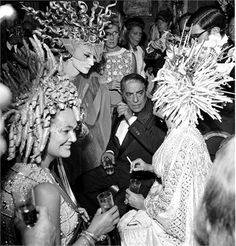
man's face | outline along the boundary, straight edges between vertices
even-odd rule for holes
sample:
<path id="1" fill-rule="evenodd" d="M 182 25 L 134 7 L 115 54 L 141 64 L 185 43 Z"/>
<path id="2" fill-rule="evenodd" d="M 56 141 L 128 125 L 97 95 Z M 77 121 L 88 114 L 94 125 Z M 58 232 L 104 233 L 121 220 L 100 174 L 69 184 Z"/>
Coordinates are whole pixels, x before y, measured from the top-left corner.
<path id="1" fill-rule="evenodd" d="M 130 80 L 125 83 L 123 91 L 123 98 L 124 100 L 132 111 L 132 112 L 137 113 L 141 111 L 144 107 L 146 103 L 147 99 L 145 85 L 138 80 Z"/>

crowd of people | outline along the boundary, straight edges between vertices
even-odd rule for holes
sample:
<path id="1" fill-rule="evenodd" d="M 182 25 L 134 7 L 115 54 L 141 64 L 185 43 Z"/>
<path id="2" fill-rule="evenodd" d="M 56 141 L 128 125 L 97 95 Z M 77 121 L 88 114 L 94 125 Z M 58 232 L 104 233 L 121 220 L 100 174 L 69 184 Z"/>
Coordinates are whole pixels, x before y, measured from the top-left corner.
<path id="1" fill-rule="evenodd" d="M 5 26 L 11 26 L 12 30 L 6 28 L 5 57 L 2 61 L 0 95 L 1 121 L 0 152 L 2 156 L 1 209 L 1 245 L 88 245 L 146 245 L 150 246 L 235 245 L 235 160 L 234 156 L 235 140 L 234 76 L 235 56 L 234 42 L 235 38 L 234 13 L 218 6 L 203 6 L 192 13 L 185 13 L 176 21 L 170 8 L 158 11 L 147 39 L 148 43 L 143 42 L 145 24 L 140 16 L 125 16 L 117 10 L 116 1 L 104 6 L 96 1 L 87 4 L 82 1 L 51 1 L 45 10 L 36 10 L 25 3 L 20 6 L 28 18 L 23 21 L 20 33 L 9 20 L 5 20 Z M 217 153 L 210 153 L 203 135 L 212 131 L 225 131 L 228 137 L 221 144 Z M 115 204 L 105 213 L 100 207 L 97 197 L 102 191 L 111 191 Z M 19 211 L 14 193 L 29 196 L 35 210 Z M 135 192 L 129 187 L 131 178 L 141 180 L 140 192 Z M 35 211 L 36 221 L 28 225 L 26 221 L 32 219 Z"/>

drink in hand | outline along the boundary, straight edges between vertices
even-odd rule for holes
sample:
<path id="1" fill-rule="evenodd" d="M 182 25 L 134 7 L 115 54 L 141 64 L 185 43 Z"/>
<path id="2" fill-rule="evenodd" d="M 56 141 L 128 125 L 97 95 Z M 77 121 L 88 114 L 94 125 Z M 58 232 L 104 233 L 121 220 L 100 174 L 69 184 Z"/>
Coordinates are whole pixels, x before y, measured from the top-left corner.
<path id="1" fill-rule="evenodd" d="M 138 194 L 140 189 L 141 183 L 142 182 L 138 179 L 130 179 L 130 182 L 129 187 L 130 191 L 134 192 L 134 193 Z"/>
<path id="2" fill-rule="evenodd" d="M 103 213 L 107 211 L 114 206 L 114 203 L 112 193 L 110 191 L 106 191 L 101 193 L 97 196 L 98 201 Z"/>
<path id="3" fill-rule="evenodd" d="M 18 210 L 20 213 L 24 221 L 27 226 L 34 226 L 35 222 L 36 224 L 37 218 L 37 213 L 36 209 L 34 205 L 30 203 L 26 204 L 22 204 L 24 205 L 19 206 Z"/>

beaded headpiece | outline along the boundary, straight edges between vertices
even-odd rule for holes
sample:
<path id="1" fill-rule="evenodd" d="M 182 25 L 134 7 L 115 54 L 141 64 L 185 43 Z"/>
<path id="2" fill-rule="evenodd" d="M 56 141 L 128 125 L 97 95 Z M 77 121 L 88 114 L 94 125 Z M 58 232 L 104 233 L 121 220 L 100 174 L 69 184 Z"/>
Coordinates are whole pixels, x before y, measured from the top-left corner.
<path id="1" fill-rule="evenodd" d="M 112 14 L 110 8 L 116 5 L 116 1 L 112 4 L 107 5 L 106 8 L 100 6 L 98 1 L 94 1 L 91 10 L 91 15 L 88 14 L 88 7 L 84 1 L 50 1 L 49 6 L 45 12 L 39 10 L 37 11 L 30 7 L 23 6 L 23 9 L 33 16 L 39 23 L 41 27 L 34 32 L 44 40 L 44 41 L 49 43 L 50 48 L 62 54 L 68 51 L 72 56 L 71 50 L 71 46 L 77 45 L 81 43 L 85 43 L 91 46 L 91 50 L 98 61 L 100 60 L 103 49 L 103 39 L 105 35 L 104 28 L 110 22 L 107 20 Z M 76 42 L 72 42 L 72 40 L 76 40 Z"/>
<path id="2" fill-rule="evenodd" d="M 84 119 L 84 113 L 80 106 L 81 102 L 78 96 L 77 88 L 69 80 L 65 75 L 59 74 L 60 66 L 56 65 L 55 58 L 47 45 L 41 43 L 34 34 L 34 38 L 29 38 L 34 48 L 35 52 L 30 51 L 26 43 L 24 41 L 24 46 L 26 49 L 26 57 L 35 65 L 31 67 L 31 70 L 36 70 L 36 76 L 32 76 L 32 82 L 28 89 L 17 98 L 15 103 L 11 106 L 14 107 L 4 115 L 4 118 L 10 119 L 9 142 L 9 155 L 8 160 L 15 158 L 16 154 L 19 154 L 26 163 L 30 157 L 31 162 L 40 163 L 47 143 L 49 139 L 51 119 L 55 116 L 57 112 L 68 108 L 72 109 L 79 124 L 81 135 L 87 134 L 88 130 L 86 126 L 82 123 Z M 14 72 L 10 71 L 5 71 L 5 75 L 8 74 L 4 81 Z M 16 72 L 23 69 L 19 63 Z M 9 84 L 10 88 L 14 88 L 12 84 Z"/>
<path id="3" fill-rule="evenodd" d="M 232 102 L 232 99 L 227 96 L 223 87 L 227 85 L 229 86 L 228 82 L 234 80 L 228 75 L 228 71 L 222 70 L 220 65 L 217 61 L 222 55 L 215 52 L 214 48 L 204 47 L 202 42 L 201 46 L 195 42 L 191 45 L 187 45 L 190 36 L 186 36 L 185 41 L 183 46 L 182 41 L 177 45 L 170 44 L 170 49 L 167 53 L 167 57 L 163 68 L 159 70 L 155 81 L 157 81 L 157 86 L 152 99 L 155 103 L 153 108 L 157 111 L 160 110 L 166 118 L 177 125 L 184 123 L 189 124 L 198 124 L 198 117 L 203 119 L 201 112 L 202 111 L 206 112 L 210 117 L 221 121 L 221 117 L 219 113 L 219 109 L 228 102 Z M 221 66 L 230 66 L 231 68 L 235 61 L 230 60 L 231 64 L 227 63 Z"/>

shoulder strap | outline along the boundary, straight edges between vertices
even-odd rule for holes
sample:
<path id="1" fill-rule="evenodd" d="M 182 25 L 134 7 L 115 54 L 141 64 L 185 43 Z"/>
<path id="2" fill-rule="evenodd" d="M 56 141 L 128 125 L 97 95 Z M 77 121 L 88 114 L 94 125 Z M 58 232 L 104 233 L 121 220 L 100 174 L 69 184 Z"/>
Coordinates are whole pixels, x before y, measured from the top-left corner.
<path id="1" fill-rule="evenodd" d="M 77 204 L 75 204 L 65 190 L 64 186 L 61 180 L 60 179 L 53 170 L 51 172 L 53 176 L 54 177 L 56 182 L 53 183 L 56 185 L 56 186 L 59 192 L 67 203 L 70 204 L 73 209 L 78 213 L 79 213 L 78 209 Z"/>

